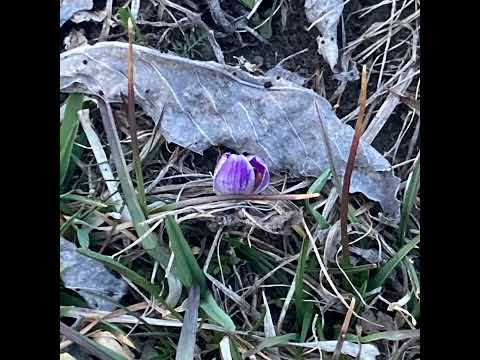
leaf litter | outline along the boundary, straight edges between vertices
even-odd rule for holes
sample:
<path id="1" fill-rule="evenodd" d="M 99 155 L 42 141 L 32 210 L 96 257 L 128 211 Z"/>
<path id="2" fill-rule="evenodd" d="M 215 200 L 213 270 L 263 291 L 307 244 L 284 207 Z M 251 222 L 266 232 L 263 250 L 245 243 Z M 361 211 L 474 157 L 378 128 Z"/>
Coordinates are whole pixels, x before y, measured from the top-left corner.
<path id="1" fill-rule="evenodd" d="M 79 253 L 75 245 L 62 237 L 60 237 L 60 256 L 61 278 L 66 288 L 73 290 L 83 297 L 89 306 L 94 309 L 111 311 L 117 308 L 115 304 L 126 294 L 128 286 L 126 282 L 122 279 L 115 276 L 106 269 L 104 265 Z"/>
<path id="2" fill-rule="evenodd" d="M 85 10 L 89 10 L 93 8 L 93 0 L 61 0 L 60 5 L 60 28 L 66 22 L 71 19 L 74 15 L 80 12 Z"/>
<path id="3" fill-rule="evenodd" d="M 343 175 L 353 135 L 353 129 L 339 121 L 327 100 L 310 90 L 284 79 L 252 75 L 233 67 L 212 62 L 195 61 L 135 45 L 135 89 L 137 102 L 155 122 L 161 121 L 161 130 L 166 139 L 200 154 L 210 147 L 222 145 L 237 151 L 261 155 L 273 172 L 289 171 L 292 176 L 318 176 L 330 166 L 325 144 L 322 140 L 320 121 L 324 121 L 332 150 L 333 162 L 339 175 Z M 62 53 L 60 57 L 60 90 L 66 92 L 81 92 L 93 95 L 102 94 L 109 102 L 121 102 L 121 94 L 127 94 L 127 44 L 118 42 L 105 42 L 89 46 L 82 46 Z M 400 203 L 396 196 L 400 181 L 394 174 L 388 161 L 369 145 L 361 142 L 352 178 L 351 192 L 359 192 L 380 203 L 387 217 L 398 221 L 400 213 Z M 320 120 L 317 115 L 314 103 L 318 104 Z"/>

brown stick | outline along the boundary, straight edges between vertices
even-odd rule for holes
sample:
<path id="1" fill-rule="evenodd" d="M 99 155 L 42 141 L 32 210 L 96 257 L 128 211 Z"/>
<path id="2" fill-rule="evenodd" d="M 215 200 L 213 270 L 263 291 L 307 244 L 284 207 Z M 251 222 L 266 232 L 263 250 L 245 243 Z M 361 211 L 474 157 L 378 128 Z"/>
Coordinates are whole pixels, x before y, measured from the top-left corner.
<path id="1" fill-rule="evenodd" d="M 133 41 L 133 24 L 130 17 L 128 20 L 128 65 L 127 74 L 128 78 L 127 111 L 127 117 L 129 124 L 132 146 L 132 153 L 137 184 L 137 191 L 140 204 L 145 213 L 146 208 L 146 204 L 144 186 L 143 178 L 139 148 L 137 136 L 137 126 L 135 114 L 135 104 L 134 81 L 134 72 Z"/>
<path id="2" fill-rule="evenodd" d="M 365 64 L 362 68 L 361 89 L 359 103 L 360 107 L 357 121 L 355 126 L 355 130 L 345 171 L 341 197 L 340 211 L 342 252 L 342 267 L 350 267 L 350 255 L 347 230 L 348 220 L 348 212 L 349 194 L 351 179 L 353 171 L 358 147 L 363 127 L 363 121 L 366 109 L 367 95 L 367 88 L 368 80 L 366 67 Z"/>
<path id="3" fill-rule="evenodd" d="M 336 346 L 335 351 L 332 357 L 333 360 L 338 360 L 341 353 L 341 350 L 344 342 L 346 338 L 346 336 L 350 323 L 353 312 L 355 305 L 355 297 L 352 297 L 352 300 L 349 307 L 347 312 L 343 323 L 341 328 L 340 335 L 339 339 Z"/>

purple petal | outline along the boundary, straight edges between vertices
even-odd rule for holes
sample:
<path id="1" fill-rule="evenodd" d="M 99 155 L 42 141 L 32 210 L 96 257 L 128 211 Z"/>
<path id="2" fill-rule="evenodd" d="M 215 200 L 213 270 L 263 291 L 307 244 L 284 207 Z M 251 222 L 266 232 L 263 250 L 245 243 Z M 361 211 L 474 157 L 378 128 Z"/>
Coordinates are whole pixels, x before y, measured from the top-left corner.
<path id="1" fill-rule="evenodd" d="M 255 186 L 255 173 L 253 168 L 245 156 L 241 155 L 230 154 L 229 156 L 223 157 L 220 160 L 215 171 L 213 188 L 215 192 L 219 194 L 249 194 L 253 193 Z"/>
<path id="2" fill-rule="evenodd" d="M 226 160 L 230 157 L 231 153 L 227 153 L 229 152 L 222 154 L 222 155 L 218 161 L 217 162 L 216 167 L 214 171 L 214 178 L 218 172 L 218 171 L 222 166 Z"/>
<path id="3" fill-rule="evenodd" d="M 250 161 L 249 162 L 253 167 L 255 171 L 255 186 L 254 193 L 259 193 L 265 190 L 269 184 L 270 180 L 270 177 L 268 169 L 264 161 L 259 157 L 255 155 L 251 155 L 246 158 Z"/>

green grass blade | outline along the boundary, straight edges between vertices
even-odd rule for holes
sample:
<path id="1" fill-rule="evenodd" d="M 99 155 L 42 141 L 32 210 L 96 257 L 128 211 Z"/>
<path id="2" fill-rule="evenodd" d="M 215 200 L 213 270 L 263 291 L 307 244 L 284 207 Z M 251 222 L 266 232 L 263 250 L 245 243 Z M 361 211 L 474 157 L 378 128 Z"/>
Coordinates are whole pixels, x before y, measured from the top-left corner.
<path id="1" fill-rule="evenodd" d="M 332 174 L 330 168 L 329 170 L 324 171 L 310 187 L 307 192 L 308 194 L 321 192 L 329 178 L 330 178 Z M 317 211 L 314 209 L 309 200 L 305 200 L 305 206 L 308 212 L 315 218 L 321 229 L 325 229 L 329 227 L 329 225 L 325 218 Z"/>
<path id="2" fill-rule="evenodd" d="M 399 341 L 421 336 L 420 335 L 420 329 L 415 329 L 413 330 L 395 330 L 379 332 L 367 335 L 360 338 L 361 343 L 367 343 L 381 340 L 394 341 Z M 358 339 L 357 335 L 351 334 L 347 334 L 347 340 L 357 343 Z"/>
<path id="3" fill-rule="evenodd" d="M 219 306 L 215 301 L 212 295 L 208 291 L 200 303 L 201 308 L 208 316 L 208 317 L 229 331 L 234 331 L 236 327 L 232 320 Z"/>
<path id="4" fill-rule="evenodd" d="M 66 200 L 73 201 L 77 201 L 90 206 L 101 208 L 107 208 L 111 205 L 110 204 L 106 204 L 98 201 L 96 201 L 80 195 L 67 193 L 67 194 L 62 195 L 61 194 L 60 199 L 66 201 Z"/>
<path id="5" fill-rule="evenodd" d="M 377 273 L 369 282 L 368 291 L 370 291 L 379 287 L 383 284 L 390 274 L 395 268 L 405 257 L 420 241 L 420 236 L 418 236 L 412 240 L 401 248 L 390 260 L 381 267 Z"/>
<path id="6" fill-rule="evenodd" d="M 60 234 L 61 236 L 67 231 L 69 227 L 75 223 L 75 219 L 76 220 L 80 219 L 83 215 L 84 212 L 83 209 L 80 209 L 74 213 L 71 217 L 60 226 Z"/>
<path id="7" fill-rule="evenodd" d="M 66 191 L 68 185 L 69 185 L 71 177 L 72 177 L 77 166 L 75 159 L 76 160 L 81 158 L 85 150 L 82 146 L 75 146 L 74 144 L 71 154 L 69 165 L 65 175 L 63 183 L 61 187 L 61 192 Z M 86 146 L 88 145 L 86 139 L 85 132 L 79 132 L 75 141 L 76 144 Z"/>
<path id="8" fill-rule="evenodd" d="M 229 338 L 231 354 L 232 360 L 242 360 L 242 358 L 240 352 L 237 347 L 236 343 L 230 339 Z"/>
<path id="9" fill-rule="evenodd" d="M 416 198 L 420 185 L 420 157 L 418 157 L 415 163 L 413 171 L 408 182 L 408 185 L 405 191 L 404 198 L 402 203 L 401 218 L 399 228 L 399 243 L 403 244 L 407 231 L 408 227 L 410 214 L 414 205 Z"/>
<path id="10" fill-rule="evenodd" d="M 312 321 L 313 315 L 313 303 L 309 302 L 305 304 L 305 308 L 300 338 L 299 342 L 304 342 L 305 340 Z"/>
<path id="11" fill-rule="evenodd" d="M 165 219 L 166 228 L 170 241 L 170 245 L 175 257 L 175 272 L 185 287 L 190 289 L 194 286 L 199 286 L 202 294 L 204 293 L 207 288 L 206 283 L 206 278 L 192 253 L 191 249 L 184 236 L 179 226 L 175 220 L 170 214 Z"/>
<path id="12" fill-rule="evenodd" d="M 295 340 L 298 336 L 298 335 L 294 333 L 284 335 L 271 337 L 266 338 L 259 343 L 254 349 L 244 354 L 244 358 L 247 358 L 258 353 L 259 352 L 267 348 L 269 348 L 284 344 L 290 341 Z"/>
<path id="13" fill-rule="evenodd" d="M 83 95 L 74 93 L 74 94 L 69 95 L 65 108 L 64 117 L 60 126 L 60 187 L 63 183 L 70 163 L 70 160 L 74 143 L 78 129 L 78 117 L 77 112 L 82 109 L 83 99 Z"/>
<path id="14" fill-rule="evenodd" d="M 297 324 L 301 329 L 304 316 L 304 310 L 305 312 L 304 303 L 304 276 L 306 264 L 308 249 L 309 245 L 309 241 L 304 238 L 302 244 L 301 251 L 296 271 L 295 280 L 295 304 Z"/>
<path id="15" fill-rule="evenodd" d="M 242 4 L 246 7 L 250 9 L 254 9 L 253 8 L 255 4 L 255 0 L 240 0 Z"/>
<path id="16" fill-rule="evenodd" d="M 170 241 L 170 245 L 175 257 L 175 264 L 174 271 L 184 286 L 190 289 L 194 286 L 199 286 L 201 293 L 201 301 L 200 305 L 202 309 L 211 319 L 230 331 L 235 330 L 235 325 L 229 316 L 222 310 L 208 291 L 206 283 L 206 278 L 192 253 L 188 243 L 187 243 L 179 226 L 173 217 L 169 215 L 165 219 L 166 228 Z"/>
<path id="17" fill-rule="evenodd" d="M 83 248 L 88 249 L 90 245 L 90 239 L 89 232 L 90 234 L 90 229 L 85 227 L 80 227 L 82 228 L 78 228 L 76 232 L 77 234 L 77 238 L 81 248 Z"/>
<path id="18" fill-rule="evenodd" d="M 77 251 L 82 254 L 88 257 L 100 262 L 109 268 L 121 274 L 138 286 L 149 292 L 150 294 L 156 298 L 158 298 L 160 293 L 160 288 L 150 282 L 132 270 L 126 267 L 117 261 L 113 260 L 110 256 L 106 256 L 87 249 L 78 248 Z"/>

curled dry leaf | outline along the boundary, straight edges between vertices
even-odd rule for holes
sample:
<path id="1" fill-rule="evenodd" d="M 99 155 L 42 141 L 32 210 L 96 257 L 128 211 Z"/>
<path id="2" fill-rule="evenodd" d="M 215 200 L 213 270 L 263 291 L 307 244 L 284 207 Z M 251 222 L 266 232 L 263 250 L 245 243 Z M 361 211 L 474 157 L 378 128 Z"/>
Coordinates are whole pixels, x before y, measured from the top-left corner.
<path id="1" fill-rule="evenodd" d="M 83 29 L 79 30 L 74 29 L 65 37 L 64 42 L 65 50 L 68 50 L 88 43 L 88 39 L 85 37 Z"/>
<path id="2" fill-rule="evenodd" d="M 261 155 L 272 172 L 289 171 L 291 175 L 318 176 L 330 166 L 319 120 L 323 121 L 328 134 L 334 164 L 339 175 L 343 176 L 354 132 L 351 127 L 342 123 L 336 116 L 327 100 L 310 90 L 283 79 L 252 75 L 233 67 L 212 62 L 195 61 L 135 45 L 135 82 L 136 100 L 154 121 L 158 122 L 162 114 L 161 130 L 166 139 L 200 154 L 211 146 L 222 145 L 238 151 Z M 118 42 L 103 42 L 70 50 L 60 55 L 60 91 L 99 94 L 110 102 L 121 102 L 121 93 L 127 94 L 127 44 Z M 350 192 L 361 192 L 371 199 L 379 202 L 388 217 L 398 221 L 401 205 L 396 196 L 400 181 L 394 174 L 388 161 L 369 145 L 360 141 Z M 314 104 L 318 105 L 319 115 Z"/>
<path id="3" fill-rule="evenodd" d="M 107 12 L 105 8 L 104 10 L 92 11 L 81 11 L 75 14 L 74 15 L 71 19 L 71 21 L 77 24 L 86 21 L 103 22 L 107 15 Z"/>
<path id="4" fill-rule="evenodd" d="M 125 357 L 126 359 L 131 360 L 135 358 L 134 354 L 129 350 L 127 346 L 123 346 L 117 337 L 113 334 L 107 331 L 98 331 L 91 335 L 93 341 Z"/>
<path id="5" fill-rule="evenodd" d="M 316 26 L 321 35 L 317 39 L 318 47 L 318 51 L 324 58 L 330 66 L 333 72 L 338 61 L 339 53 L 337 41 L 337 27 L 344 7 L 343 0 L 305 0 L 305 13 L 308 21 Z"/>
<path id="6" fill-rule="evenodd" d="M 122 279 L 118 279 L 106 269 L 104 265 L 79 253 L 76 247 L 72 242 L 60 237 L 60 251 L 61 277 L 66 288 L 76 291 L 82 296 L 91 308 L 109 311 L 115 310 L 115 305 L 111 302 L 118 302 L 126 293 L 128 285 Z M 101 296 L 94 296 L 96 292 Z M 105 297 L 113 300 L 109 302 Z"/>
<path id="7" fill-rule="evenodd" d="M 68 353 L 63 353 L 61 354 L 60 355 L 60 360 L 75 360 L 77 359 Z"/>
<path id="8" fill-rule="evenodd" d="M 93 8 L 93 0 L 61 0 L 60 5 L 60 28 L 67 21 L 69 20 L 77 13 L 84 10 L 89 10 Z"/>

